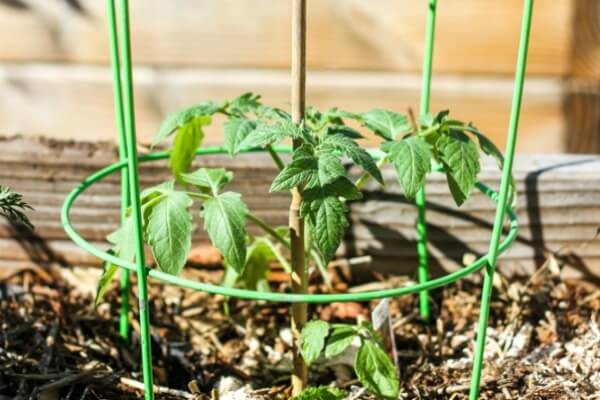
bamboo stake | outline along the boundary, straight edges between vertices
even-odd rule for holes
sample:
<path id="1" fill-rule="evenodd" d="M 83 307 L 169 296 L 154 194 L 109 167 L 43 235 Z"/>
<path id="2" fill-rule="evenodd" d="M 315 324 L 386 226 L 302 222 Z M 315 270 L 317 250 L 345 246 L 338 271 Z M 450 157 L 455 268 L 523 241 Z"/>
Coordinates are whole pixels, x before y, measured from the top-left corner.
<path id="1" fill-rule="evenodd" d="M 294 123 L 300 123 L 304 117 L 305 106 L 306 50 L 306 0 L 292 0 L 292 51 L 291 74 L 291 105 L 292 119 Z M 292 192 L 292 199 L 289 211 L 289 220 L 292 270 L 292 293 L 307 293 L 307 278 L 305 256 L 304 233 L 304 221 L 300 218 L 299 211 L 302 199 L 301 188 L 294 188 Z M 292 386 L 292 394 L 297 395 L 307 386 L 307 367 L 299 352 L 300 346 L 300 332 L 307 320 L 307 305 L 303 303 L 292 304 L 291 328 L 294 336 Z M 295 141 L 294 148 L 300 145 Z"/>

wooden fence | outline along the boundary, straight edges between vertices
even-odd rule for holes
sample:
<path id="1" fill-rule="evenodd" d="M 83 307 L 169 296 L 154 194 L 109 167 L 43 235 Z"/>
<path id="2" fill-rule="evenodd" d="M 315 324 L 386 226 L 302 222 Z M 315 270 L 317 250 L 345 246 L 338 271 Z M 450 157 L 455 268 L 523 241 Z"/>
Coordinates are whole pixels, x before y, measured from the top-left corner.
<path id="1" fill-rule="evenodd" d="M 267 0 L 131 0 L 137 112 L 140 140 L 147 142 L 167 112 L 200 100 L 229 98 L 247 90 L 262 93 L 266 101 L 286 108 L 289 95 L 290 19 L 288 2 Z M 93 0 L 0 0 L 0 134 L 44 135 L 53 138 L 87 140 L 111 140 L 115 137 L 104 1 Z M 417 105 L 426 7 L 425 0 L 320 0 L 309 3 L 308 72 L 308 102 L 321 107 L 339 106 L 355 112 L 383 106 L 403 112 Z M 600 152 L 600 101 L 598 97 L 600 70 L 600 2 L 593 0 L 538 0 L 536 4 L 519 150 L 526 153 L 557 152 Z M 504 142 L 511 96 L 522 1 L 440 0 L 431 109 L 450 108 L 457 117 L 472 120 L 500 144 Z M 215 127 L 209 133 L 207 143 L 219 143 L 222 131 Z"/>
<path id="2" fill-rule="evenodd" d="M 569 274 L 597 278 L 600 274 L 600 243 L 596 239 L 600 218 L 600 156 L 518 156 L 515 166 L 515 176 L 519 193 L 517 211 L 520 227 L 518 240 L 500 260 L 504 272 L 529 273 L 543 262 L 547 255 L 554 254 L 568 267 Z M 0 220 L 0 265 L 24 266 L 33 264 L 99 265 L 99 261 L 76 246 L 67 238 L 60 223 L 60 208 L 68 192 L 95 170 L 116 161 L 116 150 L 113 145 L 13 138 L 0 140 L 0 182 L 22 193 L 36 210 L 30 214 L 36 228 L 34 232 L 20 231 Z M 392 170 L 383 169 L 387 188 L 384 194 L 373 181 L 367 186 L 364 200 L 351 203 L 351 224 L 339 255 L 373 255 L 374 264 L 381 272 L 414 273 L 416 262 L 415 208 L 402 197 Z M 432 174 L 428 184 L 428 230 L 435 274 L 460 267 L 464 257 L 485 253 L 489 242 L 495 206 L 493 202 L 481 194 L 475 194 L 459 210 L 454 206 L 442 174 Z M 272 224 L 285 224 L 287 220 L 288 194 L 267 194 L 270 181 L 277 171 L 268 157 L 254 154 L 240 156 L 232 161 L 229 157 L 201 157 L 197 163 L 206 166 L 225 166 L 236 174 L 231 188 L 241 192 L 252 211 Z M 76 201 L 72 214 L 75 227 L 83 237 L 103 248 L 107 246 L 104 237 L 117 227 L 119 215 L 119 174 L 114 174 L 93 186 Z M 141 182 L 143 187 L 159 183 L 168 176 L 165 161 L 142 165 Z M 493 161 L 484 163 L 480 178 L 494 188 L 499 186 L 499 173 Z M 194 235 L 195 246 L 208 242 L 205 234 L 199 226 Z"/>

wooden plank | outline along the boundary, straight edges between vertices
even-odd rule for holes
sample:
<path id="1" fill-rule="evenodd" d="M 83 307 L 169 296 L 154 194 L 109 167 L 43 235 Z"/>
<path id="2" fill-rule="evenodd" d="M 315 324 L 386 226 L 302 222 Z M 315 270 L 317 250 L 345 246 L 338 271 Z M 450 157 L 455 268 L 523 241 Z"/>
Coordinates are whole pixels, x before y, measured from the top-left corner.
<path id="1" fill-rule="evenodd" d="M 600 243 L 594 239 L 600 218 L 600 193 L 596 190 L 600 183 L 600 156 L 550 156 L 518 156 L 514 168 L 519 195 L 517 210 L 520 227 L 518 240 L 502 259 L 502 266 L 516 272 L 528 271 L 542 261 L 546 252 L 558 252 L 571 247 L 596 274 L 600 274 Z M 95 169 L 115 161 L 116 153 L 113 145 L 72 143 L 24 138 L 0 139 L 0 181 L 22 192 L 36 209 L 31 215 L 36 228 L 33 235 L 23 235 L 5 223 L 0 223 L 0 260 L 26 261 L 29 257 L 48 262 L 53 258 L 62 259 L 67 263 L 97 265 L 98 261 L 68 241 L 60 223 L 60 208 L 67 193 Z M 370 254 L 374 256 L 376 266 L 388 272 L 398 272 L 399 265 L 411 269 L 415 261 L 415 208 L 403 198 L 391 170 L 385 167 L 386 192 L 382 193 L 374 181 L 366 185 L 365 200 L 351 203 L 350 226 L 341 254 Z M 483 253 L 487 247 L 495 210 L 494 202 L 477 193 L 459 209 L 454 206 L 441 174 L 431 174 L 427 185 L 429 236 L 435 264 L 446 269 L 456 268 L 465 253 Z M 206 157 L 199 160 L 202 165 L 225 166 L 235 171 L 236 178 L 232 189 L 241 191 L 250 208 L 262 218 L 274 224 L 286 224 L 288 201 L 287 195 L 266 195 L 269 182 L 275 171 L 266 154 L 252 154 L 231 160 L 227 157 Z M 76 202 L 71 214 L 75 227 L 83 237 L 95 243 L 103 243 L 106 235 L 118 226 L 119 184 L 117 174 L 84 194 Z M 162 166 L 154 164 L 141 170 L 143 186 L 154 185 L 168 176 L 163 161 Z M 499 173 L 493 161 L 486 159 L 480 177 L 494 188 L 499 185 Z M 194 234 L 194 244 L 206 243 L 207 237 L 198 226 Z M 360 171 L 350 170 L 355 177 Z"/>
<path id="2" fill-rule="evenodd" d="M 50 65 L 0 66 L 0 131 L 30 135 L 43 134 L 51 138 L 92 141 L 116 140 L 112 90 L 109 70 L 104 67 L 67 67 Z M 149 143 L 160 122 L 168 112 L 203 100 L 232 98 L 246 91 L 263 93 L 265 102 L 285 108 L 289 107 L 289 72 L 280 70 L 188 70 L 140 68 L 135 71 L 136 109 L 138 137 L 142 143 Z M 308 72 L 307 102 L 321 108 L 337 106 L 350 111 L 366 111 L 375 107 L 392 109 L 405 113 L 409 107 L 415 108 L 418 103 L 420 86 L 419 76 L 392 73 L 342 72 Z M 502 147 L 505 139 L 513 86 L 511 78 L 453 77 L 436 76 L 433 82 L 432 111 L 450 108 L 454 117 L 472 121 Z M 560 80 L 541 78 L 527 81 L 520 130 L 519 151 L 533 153 L 563 151 L 563 115 L 561 98 L 562 84 Z M 205 142 L 209 144 L 222 143 L 222 122 L 218 117 L 207 131 Z M 378 140 L 371 138 L 367 144 L 376 145 Z M 545 139 L 540 140 L 540 131 Z"/>
<path id="3" fill-rule="evenodd" d="M 565 107 L 566 123 L 569 128 L 569 136 L 564 138 L 565 147 L 569 152 L 578 153 L 600 153 L 600 87 L 600 2 L 593 0 L 577 0 L 575 4 L 574 14 L 572 25 L 573 45 L 571 67 L 571 75 L 565 98 Z"/>
<path id="4" fill-rule="evenodd" d="M 290 55 L 290 4 L 284 1 L 250 0 L 131 0 L 133 51 L 135 63 L 165 66 L 253 67 L 268 68 L 288 68 Z M 320 0 L 308 6 L 308 67 L 314 69 L 364 69 L 406 71 L 420 71 L 425 25 L 426 4 L 412 0 Z M 29 62 L 107 63 L 108 58 L 105 7 L 104 2 L 95 0 L 78 0 L 81 9 L 72 6 L 75 2 L 28 0 L 26 9 L 10 8 L 4 3 L 0 7 L 0 60 Z M 475 0 L 455 0 L 451 2 L 440 2 L 437 30 L 435 68 L 436 72 L 513 74 L 522 8 L 522 0 L 487 1 Z M 535 9 L 528 71 L 533 74 L 565 74 L 569 69 L 571 36 L 570 23 L 575 0 L 538 0 Z"/>

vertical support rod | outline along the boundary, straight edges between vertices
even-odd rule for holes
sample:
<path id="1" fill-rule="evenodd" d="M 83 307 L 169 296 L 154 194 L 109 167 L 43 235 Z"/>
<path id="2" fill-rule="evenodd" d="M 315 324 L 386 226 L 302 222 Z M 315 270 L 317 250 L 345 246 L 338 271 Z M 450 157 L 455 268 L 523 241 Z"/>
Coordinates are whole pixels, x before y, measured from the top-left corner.
<path id="1" fill-rule="evenodd" d="M 491 296 L 493 287 L 493 280 L 498 254 L 499 244 L 502 236 L 511 178 L 522 101 L 531 26 L 532 15 L 534 0 L 524 0 L 524 5 L 517 62 L 511 111 L 503 170 L 493 229 L 488 252 L 488 263 L 485 272 L 481 301 L 479 325 L 473 363 L 472 376 L 469 399 L 474 400 L 478 398 L 479 392 L 486 338 Z"/>
<path id="2" fill-rule="evenodd" d="M 291 105 L 292 121 L 297 124 L 303 120 L 305 111 L 306 50 L 306 0 L 292 0 L 292 13 L 291 96 Z M 289 211 L 289 221 L 292 269 L 292 293 L 307 293 L 307 277 L 305 255 L 304 232 L 304 220 L 300 218 L 299 211 L 302 199 L 301 188 L 292 189 L 292 198 Z M 300 354 L 300 332 L 307 321 L 307 303 L 296 303 L 292 305 L 291 326 L 294 337 L 292 383 L 292 394 L 297 395 L 305 388 L 307 381 L 307 366 Z M 294 148 L 298 147 L 301 143 L 294 142 Z"/>
<path id="3" fill-rule="evenodd" d="M 122 93 L 122 87 L 120 71 L 120 62 L 116 15 L 114 0 L 107 0 L 107 10 L 109 26 L 109 39 L 111 59 L 114 100 L 115 106 L 115 113 L 119 138 L 119 157 L 120 161 L 124 161 L 127 157 L 125 124 Z M 130 329 L 128 316 L 129 312 L 130 273 L 125 269 L 121 269 L 121 304 L 119 330 L 121 337 L 126 340 L 129 340 L 129 333 Z M 130 205 L 129 196 L 129 191 L 128 172 L 124 167 L 121 171 L 121 223 L 123 223 L 126 217 L 126 211 Z"/>
<path id="4" fill-rule="evenodd" d="M 420 114 L 423 115 L 429 112 L 433 55 L 435 31 L 437 0 L 429 0 L 424 56 L 423 60 L 422 83 L 420 106 Z M 427 230 L 426 223 L 426 197 L 425 186 L 417 192 L 415 200 L 417 208 L 417 219 L 416 228 L 418 236 L 417 249 L 419 261 L 418 270 L 418 278 L 420 283 L 426 283 L 429 277 L 428 268 Z M 420 315 L 424 320 L 428 320 L 430 316 L 430 312 L 428 295 L 428 291 L 424 290 L 419 293 Z"/>
<path id="5" fill-rule="evenodd" d="M 153 388 L 152 365 L 147 284 L 147 271 L 145 262 L 139 190 L 138 165 L 136 146 L 136 137 L 131 53 L 131 47 L 128 0 L 120 0 L 121 12 L 121 42 L 123 70 L 126 139 L 128 159 L 127 165 L 134 232 L 139 304 L 140 338 L 142 361 L 142 371 L 144 383 L 144 395 L 146 400 L 153 400 Z"/>

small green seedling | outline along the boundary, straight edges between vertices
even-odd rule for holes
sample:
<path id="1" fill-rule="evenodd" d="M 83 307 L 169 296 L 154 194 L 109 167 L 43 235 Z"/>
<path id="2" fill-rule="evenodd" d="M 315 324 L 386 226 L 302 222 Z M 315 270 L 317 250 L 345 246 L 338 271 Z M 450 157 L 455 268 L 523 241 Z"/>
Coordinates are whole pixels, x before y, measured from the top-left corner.
<path id="1" fill-rule="evenodd" d="M 363 323 L 358 325 L 338 324 L 329 324 L 325 321 L 316 320 L 309 322 L 301 331 L 301 355 L 309 366 L 322 356 L 328 359 L 333 358 L 343 353 L 355 340 L 360 340 L 354 363 L 354 369 L 358 378 L 365 388 L 374 395 L 382 399 L 397 399 L 400 388 L 397 372 L 391 360 L 384 350 L 381 339 L 368 323 Z"/>
<path id="2" fill-rule="evenodd" d="M 239 284 L 258 290 L 269 290 L 266 278 L 270 261 L 278 261 L 290 274 L 293 292 L 306 291 L 307 269 L 316 267 L 327 283 L 326 266 L 338 250 L 348 223 L 347 202 L 361 198 L 360 188 L 371 178 L 384 185 L 380 167 L 391 162 L 406 197 L 411 200 L 423 186 L 433 163 L 443 166 L 451 194 L 458 205 L 464 203 L 474 187 L 480 168 L 479 152 L 494 156 L 501 167 L 503 160 L 500 151 L 472 125 L 450 119 L 447 110 L 434 116 L 424 114 L 414 124 L 405 116 L 392 111 L 376 109 L 363 113 L 352 113 L 333 108 L 323 112 L 309 107 L 300 123 L 294 123 L 288 112 L 262 104 L 258 95 L 247 93 L 233 100 L 220 103 L 208 101 L 171 114 L 161 125 L 155 139 L 157 145 L 172 135 L 169 163 L 174 179 L 144 190 L 140 195 L 144 240 L 151 247 L 158 270 L 177 275 L 185 265 L 191 246 L 194 202 L 202 204 L 198 214 L 213 245 L 220 250 L 226 266 L 225 285 Z M 191 171 L 197 148 L 202 145 L 204 129 L 217 114 L 224 117 L 224 147 L 233 158 L 246 149 L 263 149 L 268 152 L 279 170 L 270 187 L 270 192 L 293 192 L 289 228 L 271 227 L 250 210 L 239 193 L 229 190 L 228 185 L 234 178 L 232 173 L 222 168 L 202 168 Z M 374 393 L 393 394 L 399 388 L 396 380 L 390 382 L 387 388 L 381 382 L 394 371 L 378 346 L 361 332 L 356 333 L 363 339 L 356 370 L 362 382 Z M 297 304 L 292 307 L 292 324 L 295 340 L 293 383 L 296 395 L 306 386 L 306 366 L 298 351 L 299 336 L 306 314 L 306 304 Z M 126 218 L 121 227 L 107 238 L 114 245 L 112 252 L 124 260 L 134 261 L 133 218 Z M 381 151 L 386 155 L 377 163 L 359 143 L 363 137 L 349 122 L 382 137 Z M 97 302 L 117 270 L 117 266 L 107 265 L 98 290 Z M 273 148 L 281 142 L 292 142 L 294 150 L 286 163 Z M 346 162 L 362 168 L 362 175 L 355 181 L 349 176 Z M 264 232 L 265 236 L 251 236 L 246 229 L 252 223 Z M 338 337 L 341 327 L 334 328 L 331 337 Z M 383 372 L 374 364 L 388 362 Z M 323 327 L 323 341 L 328 336 L 330 328 Z M 291 263 L 283 256 L 289 251 Z M 380 374 L 382 378 L 373 378 L 371 374 Z"/>
<path id="3" fill-rule="evenodd" d="M 25 213 L 26 210 L 32 210 L 32 207 L 23 200 L 22 195 L 11 190 L 7 187 L 0 185 L 0 215 L 15 223 L 21 224 L 33 230 L 33 226 Z"/>

